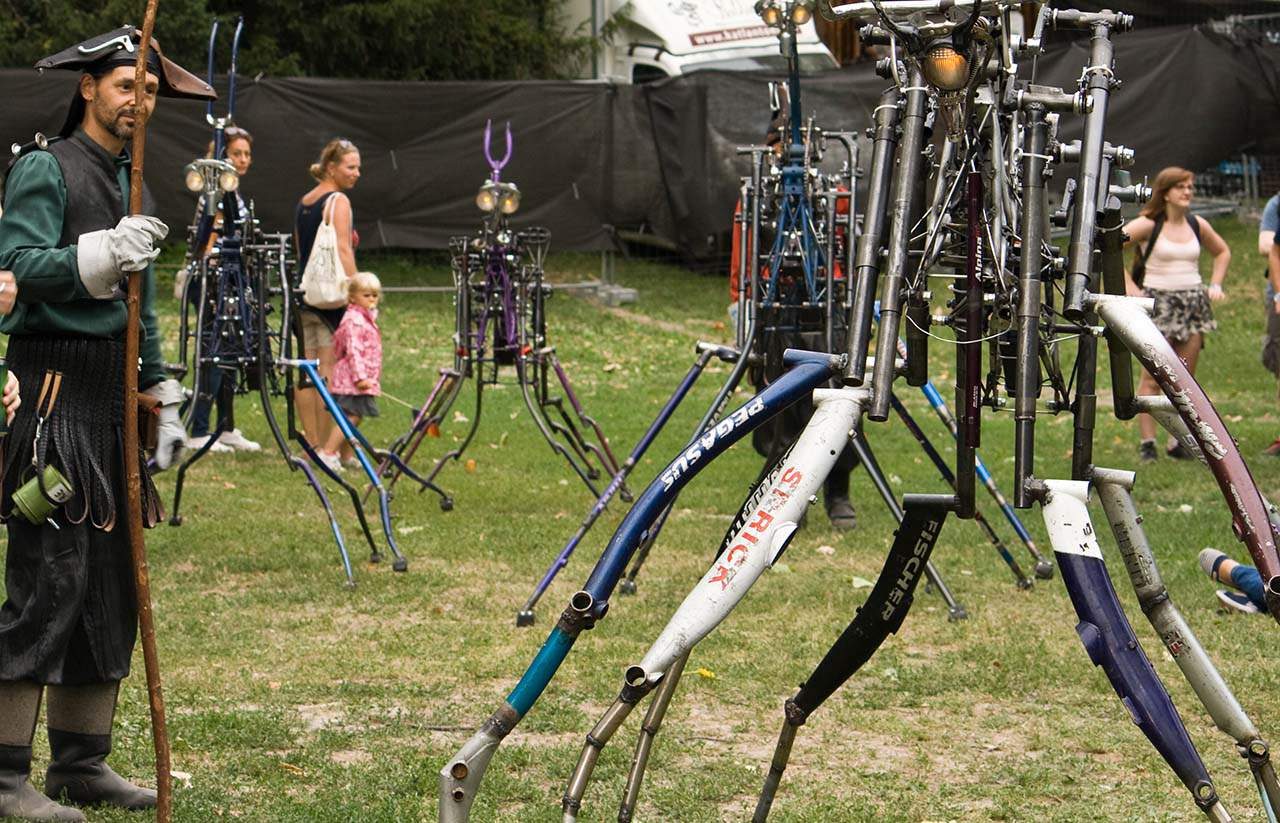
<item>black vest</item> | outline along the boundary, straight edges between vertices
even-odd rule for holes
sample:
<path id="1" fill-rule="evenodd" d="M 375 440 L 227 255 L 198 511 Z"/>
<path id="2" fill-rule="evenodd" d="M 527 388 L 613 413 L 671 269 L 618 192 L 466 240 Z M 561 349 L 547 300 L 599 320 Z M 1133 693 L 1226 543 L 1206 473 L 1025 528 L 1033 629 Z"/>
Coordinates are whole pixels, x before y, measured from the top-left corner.
<path id="1" fill-rule="evenodd" d="M 118 169 L 115 158 L 82 131 L 77 130 L 71 137 L 49 143 L 47 151 L 55 157 L 61 169 L 67 193 L 67 201 L 59 247 L 76 244 L 78 236 L 86 233 L 115 227 L 126 212 L 126 203 L 118 181 Z M 144 183 L 142 214 L 155 214 L 155 202 Z"/>

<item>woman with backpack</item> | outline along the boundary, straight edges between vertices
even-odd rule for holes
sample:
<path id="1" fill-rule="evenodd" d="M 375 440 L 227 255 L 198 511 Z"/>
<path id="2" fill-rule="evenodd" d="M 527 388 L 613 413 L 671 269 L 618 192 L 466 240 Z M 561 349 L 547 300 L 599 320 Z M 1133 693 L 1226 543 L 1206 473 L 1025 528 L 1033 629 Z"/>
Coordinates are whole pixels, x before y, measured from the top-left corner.
<path id="1" fill-rule="evenodd" d="M 1152 196 L 1138 216 L 1124 227 L 1128 245 L 1137 246 L 1133 270 L 1125 275 L 1128 295 L 1154 298 L 1153 321 L 1194 376 L 1205 334 L 1217 328 L 1210 303 L 1225 299 L 1222 284 L 1226 276 L 1231 254 L 1229 247 L 1207 221 L 1190 213 L 1194 189 L 1194 173 L 1179 167 L 1168 167 L 1158 173 L 1152 187 Z M 1151 416 L 1142 413 L 1139 417 L 1141 437 L 1139 456 L 1142 462 L 1153 462 L 1158 456 L 1155 442 L 1157 425 Z M 1160 390 L 1153 377 L 1144 371 L 1138 390 L 1139 395 L 1159 394 Z M 1200 273 L 1199 262 L 1202 252 L 1208 252 L 1212 259 L 1212 274 L 1207 288 Z M 1171 438 L 1165 453 L 1176 459 L 1190 459 L 1194 457 Z"/>

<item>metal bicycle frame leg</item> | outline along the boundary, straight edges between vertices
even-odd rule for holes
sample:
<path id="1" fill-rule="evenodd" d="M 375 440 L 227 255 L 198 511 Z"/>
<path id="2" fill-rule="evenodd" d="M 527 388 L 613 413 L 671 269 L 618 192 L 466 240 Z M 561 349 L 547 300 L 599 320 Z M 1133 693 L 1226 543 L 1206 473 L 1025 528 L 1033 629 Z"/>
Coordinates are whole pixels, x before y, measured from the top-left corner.
<path id="1" fill-rule="evenodd" d="M 1033 495 L 1038 497 L 1064 582 L 1080 621 L 1075 628 L 1093 664 L 1102 668 L 1129 715 L 1191 793 L 1194 802 L 1212 821 L 1232 820 L 1220 802 L 1213 784 L 1170 697 L 1142 649 L 1124 613 L 1108 575 L 1087 508 L 1089 485 L 1086 481 L 1046 480 L 1033 483 Z"/>
<path id="2" fill-rule="evenodd" d="M 1258 788 L 1269 823 L 1276 822 L 1276 809 L 1280 807 L 1280 784 L 1269 756 L 1269 746 L 1242 707 L 1170 597 L 1161 577 L 1131 494 L 1135 478 L 1134 472 L 1093 467 L 1090 480 L 1098 493 L 1142 610 L 1218 728 L 1235 741 L 1238 753 L 1246 759 Z"/>
<path id="3" fill-rule="evenodd" d="M 570 779 L 563 802 L 564 820 L 575 820 L 590 776 L 601 752 L 638 701 L 665 680 L 664 704 L 668 702 L 691 649 L 716 628 L 730 613 L 787 546 L 808 506 L 810 498 L 819 492 L 870 398 L 869 388 L 820 389 L 813 392 L 815 412 L 791 449 L 776 462 L 764 481 L 756 486 L 745 502 L 711 566 L 686 597 L 638 665 L 627 668 L 621 694 L 588 735 L 577 766 Z M 635 784 L 629 793 L 636 795 L 645 760 L 640 761 L 631 768 Z M 657 726 L 641 745 L 646 755 Z"/>
<path id="4" fill-rule="evenodd" d="M 864 604 L 795 695 L 784 703 L 784 723 L 753 817 L 753 823 L 765 823 L 786 767 L 799 726 L 874 655 L 890 634 L 897 633 L 914 600 L 914 593 L 949 511 L 957 504 L 953 495 L 909 495 L 904 496 L 904 506 L 899 528 L 876 583 Z"/>
<path id="5" fill-rule="evenodd" d="M 736 390 L 744 375 L 750 359 L 748 349 L 740 349 L 740 355 L 714 399 L 705 412 L 687 445 L 692 446 L 696 439 L 718 420 L 729 399 Z M 620 584 L 620 593 L 625 595 L 634 594 L 637 590 L 636 580 L 661 532 L 670 513 L 670 507 L 661 513 L 642 540 L 630 569 Z M 757 327 L 757 319 L 753 316 L 749 324 L 746 340 L 753 340 Z"/>
<path id="6" fill-rule="evenodd" d="M 843 365 L 843 358 L 825 354 L 791 351 L 783 359 L 790 368 L 778 380 L 698 437 L 696 442 L 682 451 L 639 496 L 595 565 L 582 590 L 575 594 L 525 673 L 501 705 L 444 766 L 439 773 L 439 815 L 442 823 L 458 823 L 467 819 L 485 773 L 500 743 L 530 710 L 555 675 L 582 631 L 589 629 L 608 611 L 612 594 L 646 531 L 692 478 L 724 450 L 793 403 L 811 394 L 814 389 L 828 381 Z"/>
<path id="7" fill-rule="evenodd" d="M 407 560 L 400 551 L 395 540 L 390 520 L 389 497 L 365 450 L 367 442 L 350 423 L 329 392 L 327 387 L 317 371 L 318 361 L 310 360 L 281 360 L 284 365 L 299 368 L 313 384 L 323 403 L 357 458 L 379 495 L 381 521 L 385 539 L 393 555 L 393 570 L 400 572 L 407 571 Z M 357 489 L 321 461 L 316 451 L 303 439 L 298 440 L 315 465 L 347 491 L 363 528 L 372 545 L 372 539 Z M 378 556 L 375 548 L 371 556 L 371 562 L 377 562 Z"/>
<path id="8" fill-rule="evenodd" d="M 390 454 L 379 461 L 378 475 L 386 478 L 385 485 L 389 494 L 403 473 L 391 455 L 407 466 L 433 425 L 438 425 L 448 412 L 461 389 L 462 375 L 454 369 L 442 368 L 436 382 L 414 418 L 408 432 L 400 437 L 389 450 Z M 432 483 L 431 487 L 441 496 L 440 505 L 442 510 L 449 511 L 453 506 L 453 499 Z M 366 502 L 375 489 L 372 484 L 366 487 L 362 502 Z"/>
<path id="9" fill-rule="evenodd" d="M 869 477 L 897 522 L 901 523 L 904 516 L 903 508 L 898 502 L 865 438 L 860 431 L 856 430 L 850 439 L 850 443 Z M 967 619 L 967 610 L 956 599 L 931 562 L 925 561 L 924 566 L 925 574 L 930 585 L 937 589 L 948 609 L 948 620 L 955 621 Z"/>
<path id="10" fill-rule="evenodd" d="M 1202 389 L 1147 314 L 1148 300 L 1107 295 L 1087 295 L 1087 305 L 1093 309 L 1154 378 L 1173 405 L 1196 440 L 1205 461 L 1215 478 L 1232 515 L 1235 534 L 1247 547 L 1264 580 L 1267 604 L 1273 617 L 1280 623 L 1280 556 L 1276 550 L 1275 536 L 1261 494 L 1224 422 Z"/>
<path id="11" fill-rule="evenodd" d="M 614 495 L 624 488 L 625 481 L 698 379 L 713 356 L 729 361 L 736 360 L 739 354 L 731 348 L 700 342 L 697 346 L 698 355 L 693 365 L 664 405 L 647 430 L 585 517 L 575 532 L 556 557 L 516 616 L 516 626 L 528 626 L 534 623 L 534 608 L 555 577 L 567 564 L 574 551 L 604 511 Z"/>

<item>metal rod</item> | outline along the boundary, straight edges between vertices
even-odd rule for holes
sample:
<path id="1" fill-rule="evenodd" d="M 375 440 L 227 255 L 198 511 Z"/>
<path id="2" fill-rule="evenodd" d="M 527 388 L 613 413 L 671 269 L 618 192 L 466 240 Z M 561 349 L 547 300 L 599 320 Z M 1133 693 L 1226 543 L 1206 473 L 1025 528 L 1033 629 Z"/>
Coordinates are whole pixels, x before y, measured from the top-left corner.
<path id="1" fill-rule="evenodd" d="M 909 71 L 905 113 L 903 117 L 897 167 L 892 190 L 892 214 L 887 245 L 884 294 L 880 304 L 880 322 L 872 380 L 873 398 L 866 416 L 873 421 L 882 422 L 888 419 L 889 395 L 895 375 L 895 353 L 903 304 L 903 294 L 918 188 L 918 182 L 923 160 L 923 142 L 929 95 L 920 66 L 913 63 Z"/>
<path id="2" fill-rule="evenodd" d="M 1027 147 L 1024 153 L 1022 212 L 1021 222 L 1022 238 L 1019 282 L 1015 400 L 1014 487 L 1014 506 L 1025 509 L 1033 505 L 1026 485 L 1034 475 L 1035 419 L 1041 384 L 1039 357 L 1039 329 L 1042 298 L 1041 268 L 1044 264 L 1045 195 L 1044 174 L 1047 163 L 1045 157 L 1048 128 L 1045 109 L 1039 105 L 1030 105 L 1026 112 Z"/>
<path id="3" fill-rule="evenodd" d="M 861 386 L 865 379 L 867 354 L 873 325 L 873 314 L 879 281 L 881 239 L 883 234 L 891 183 L 894 178 L 894 153 L 897 142 L 897 126 L 901 94 L 895 85 L 883 92 L 875 112 L 875 130 L 866 208 L 861 236 L 858 240 L 856 262 L 849 274 L 853 298 L 848 335 L 848 358 L 843 378 L 845 385 Z"/>

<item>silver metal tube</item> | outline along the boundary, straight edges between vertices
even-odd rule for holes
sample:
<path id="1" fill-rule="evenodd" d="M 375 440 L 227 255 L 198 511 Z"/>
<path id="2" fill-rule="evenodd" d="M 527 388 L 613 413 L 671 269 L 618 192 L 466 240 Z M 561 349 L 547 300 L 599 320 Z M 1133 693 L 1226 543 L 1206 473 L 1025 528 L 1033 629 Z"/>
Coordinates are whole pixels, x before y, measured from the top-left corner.
<path id="1" fill-rule="evenodd" d="M 562 803 L 564 822 L 575 821 L 589 780 L 601 752 L 633 709 L 636 702 L 650 690 L 641 671 L 638 677 L 633 677 L 633 671 L 629 669 L 626 684 L 621 695 L 605 712 L 586 738 L 579 760 L 569 781 Z"/>
<path id="2" fill-rule="evenodd" d="M 1141 608 L 1218 728 L 1235 741 L 1241 754 L 1249 761 L 1269 818 L 1274 819 L 1275 809 L 1280 807 L 1280 786 L 1269 758 L 1269 747 L 1222 677 L 1171 599 L 1161 577 L 1131 494 L 1135 476 L 1132 472 L 1094 467 L 1091 479 L 1098 492 Z"/>
<path id="3" fill-rule="evenodd" d="M 1084 317 L 1084 299 L 1090 285 L 1097 220 L 1098 190 L 1100 186 L 1105 123 L 1112 78 L 1113 48 L 1110 39 L 1111 27 L 1099 21 L 1092 28 L 1090 62 L 1085 71 L 1091 108 L 1086 120 L 1082 142 L 1067 258 L 1066 294 L 1063 310 L 1065 317 L 1078 321 Z"/>
<path id="4" fill-rule="evenodd" d="M 687 652 L 671 665 L 655 691 L 641 728 L 618 815 L 619 823 L 629 823 L 633 818 L 642 782 L 654 741 L 664 719 L 689 657 Z"/>
<path id="5" fill-rule="evenodd" d="M 885 269 L 885 288 L 881 304 L 880 327 L 877 335 L 876 358 L 872 379 L 873 397 L 867 415 L 872 421 L 882 422 L 888 419 L 890 393 L 895 375 L 896 346 L 903 301 L 903 291 L 916 203 L 917 179 L 921 170 L 925 118 L 929 101 L 922 70 L 913 64 L 909 72 L 906 110 L 903 118 L 897 172 L 893 180 L 892 212 Z"/>

